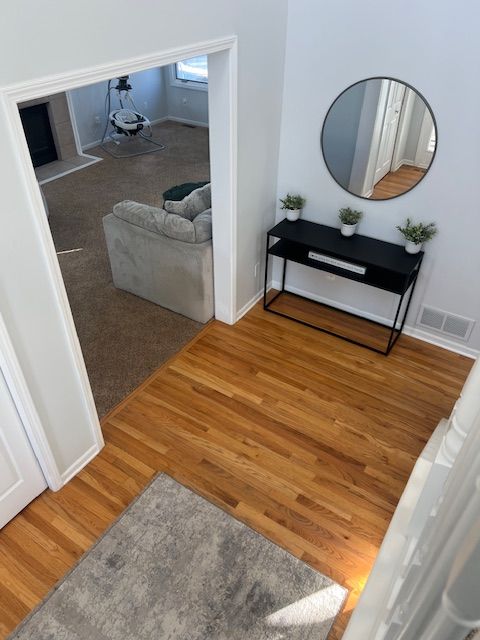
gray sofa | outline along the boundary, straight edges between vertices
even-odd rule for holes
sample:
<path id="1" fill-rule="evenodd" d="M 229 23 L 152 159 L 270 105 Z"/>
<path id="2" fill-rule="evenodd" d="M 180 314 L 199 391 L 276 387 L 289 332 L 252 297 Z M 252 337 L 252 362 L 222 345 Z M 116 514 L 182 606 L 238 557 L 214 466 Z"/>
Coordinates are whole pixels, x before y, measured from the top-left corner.
<path id="1" fill-rule="evenodd" d="M 202 323 L 206 322 L 214 316 L 213 263 L 210 198 L 210 185 L 205 185 L 180 202 L 166 201 L 163 209 L 125 200 L 115 205 L 112 213 L 103 218 L 104 229 L 114 283 L 116 287 L 134 294 Z"/>

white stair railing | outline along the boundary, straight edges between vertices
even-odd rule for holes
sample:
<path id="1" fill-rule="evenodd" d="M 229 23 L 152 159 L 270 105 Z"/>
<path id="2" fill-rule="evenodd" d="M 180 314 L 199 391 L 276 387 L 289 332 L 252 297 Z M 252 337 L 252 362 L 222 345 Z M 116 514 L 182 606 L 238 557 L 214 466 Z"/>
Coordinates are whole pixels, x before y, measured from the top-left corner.
<path id="1" fill-rule="evenodd" d="M 381 548 L 370 578 L 344 635 L 344 640 L 429 640 L 463 640 L 470 630 L 480 625 L 480 585 L 473 589 L 472 584 L 475 574 L 480 578 L 480 362 L 476 362 L 448 421 L 442 421 L 414 471 Z M 439 444 L 439 433 L 443 436 Z M 436 451 L 432 458 L 432 447 Z"/>

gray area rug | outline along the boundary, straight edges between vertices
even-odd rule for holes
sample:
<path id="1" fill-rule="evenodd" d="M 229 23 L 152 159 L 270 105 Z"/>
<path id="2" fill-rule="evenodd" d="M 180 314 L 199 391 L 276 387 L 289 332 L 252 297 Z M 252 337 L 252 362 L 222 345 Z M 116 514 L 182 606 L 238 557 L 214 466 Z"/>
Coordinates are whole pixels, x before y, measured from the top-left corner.
<path id="1" fill-rule="evenodd" d="M 134 158 L 113 159 L 99 147 L 87 152 L 105 159 L 101 162 L 48 183 L 42 187 L 48 203 L 50 214 L 49 222 L 57 251 L 67 251 L 79 248 L 83 250 L 58 256 L 99 415 L 103 416 L 156 369 L 196 335 L 202 325 L 133 295 L 115 288 L 112 279 L 101 218 L 110 213 L 115 202 L 130 199 L 156 206 L 163 205 L 162 193 L 171 186 L 191 181 L 209 180 L 208 129 L 193 128 L 170 122 L 154 126 L 154 137 L 168 146 L 166 150 Z"/>
<path id="2" fill-rule="evenodd" d="M 147 488 L 30 617 L 10 636 L 10 640 L 281 640 L 325 640 L 346 596 L 346 590 L 169 477 L 161 473 Z"/>

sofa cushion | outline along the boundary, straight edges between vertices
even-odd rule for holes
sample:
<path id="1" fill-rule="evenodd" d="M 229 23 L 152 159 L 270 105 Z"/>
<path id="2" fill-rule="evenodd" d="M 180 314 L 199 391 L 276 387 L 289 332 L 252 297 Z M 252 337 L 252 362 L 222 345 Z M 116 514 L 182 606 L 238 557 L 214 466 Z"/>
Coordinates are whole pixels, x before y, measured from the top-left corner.
<path id="1" fill-rule="evenodd" d="M 211 186 L 210 183 L 200 188 L 193 191 L 181 201 L 173 201 L 167 200 L 164 204 L 164 209 L 169 213 L 173 213 L 189 220 L 193 220 L 196 216 L 211 207 Z"/>
<path id="2" fill-rule="evenodd" d="M 163 209 L 127 200 L 116 204 L 113 208 L 113 212 L 115 216 L 131 224 L 145 229 L 151 232 L 185 242 L 190 243 L 195 243 L 204 242 L 211 238 L 211 212 L 206 211 L 204 216 L 198 215 L 199 220 L 193 222 L 187 219 L 177 215 L 168 213 Z"/>

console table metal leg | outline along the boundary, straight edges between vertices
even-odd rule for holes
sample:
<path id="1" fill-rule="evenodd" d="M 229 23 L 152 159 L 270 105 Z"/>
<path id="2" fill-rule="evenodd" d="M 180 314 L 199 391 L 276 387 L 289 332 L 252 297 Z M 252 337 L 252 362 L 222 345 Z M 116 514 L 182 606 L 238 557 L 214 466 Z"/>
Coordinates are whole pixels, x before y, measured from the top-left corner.
<path id="1" fill-rule="evenodd" d="M 406 292 L 402 295 L 400 299 L 392 329 L 385 354 L 388 355 L 394 345 L 402 333 L 406 319 L 410 306 L 412 300 L 418 277 L 419 268 L 415 277 L 413 281 L 410 286 L 410 291 L 408 295 L 408 299 L 406 307 L 403 315 L 401 324 L 398 330 L 396 328 L 398 318 L 401 308 Z M 397 335 L 395 335 L 395 331 L 397 331 Z M 421 266 L 421 262 L 419 266 Z"/>
<path id="2" fill-rule="evenodd" d="M 286 230 L 282 229 L 282 222 L 267 233 L 263 306 L 265 310 L 280 316 L 294 320 L 302 324 L 338 337 L 358 345 L 363 346 L 379 354 L 388 355 L 402 333 L 415 288 L 423 258 L 423 254 L 417 258 L 418 262 L 412 265 L 410 260 L 402 269 L 398 268 L 398 273 L 403 277 L 397 284 L 394 280 L 390 286 L 383 286 L 389 284 L 387 276 L 391 270 L 388 264 L 384 267 L 380 264 L 380 276 L 376 279 L 371 276 L 370 280 L 366 279 L 364 283 L 383 289 L 400 296 L 392 325 L 368 319 L 364 321 L 381 327 L 383 332 L 388 331 L 387 336 L 383 335 L 382 346 L 374 346 L 344 335 L 335 331 L 295 317 L 272 305 L 285 291 L 288 260 L 311 267 L 316 266 L 319 270 L 332 270 L 324 266 L 313 265 L 310 259 L 309 246 L 304 237 L 300 237 L 300 243 L 292 237 L 292 226 Z M 281 279 L 279 290 L 272 296 L 267 293 L 269 261 L 270 254 L 283 260 Z M 332 273 L 339 271 L 343 260 L 338 260 L 338 266 L 335 260 L 331 263 L 335 268 Z M 308 296 L 302 295 L 289 291 L 290 295 L 313 302 Z M 353 280 L 363 281 L 356 274 L 352 275 L 347 272 L 343 276 Z M 342 311 L 342 313 L 355 317 L 359 314 Z M 277 242 L 270 247 L 272 238 L 278 238 Z M 304 253 L 300 252 L 298 244 L 304 247 Z M 278 228 L 282 230 L 280 234 L 274 233 Z M 332 305 L 324 304 L 323 306 L 332 308 Z M 357 272 L 365 275 L 365 270 Z M 398 246 L 394 251 L 399 252 Z M 321 257 L 323 254 L 315 254 Z M 342 263 L 348 265 L 348 261 Z M 399 260 L 403 262 L 400 255 Z M 406 282 L 408 286 L 404 289 Z"/>
<path id="3" fill-rule="evenodd" d="M 282 281 L 281 292 L 284 292 L 285 290 L 286 273 L 287 267 L 287 261 L 288 260 L 284 259 L 283 268 Z"/>
<path id="4" fill-rule="evenodd" d="M 400 311 L 402 306 L 405 294 L 402 294 L 400 298 L 390 334 L 385 354 L 387 355 L 389 353 L 395 342 L 395 336 L 396 328 Z M 400 329 L 399 334 L 402 333 Z"/>

